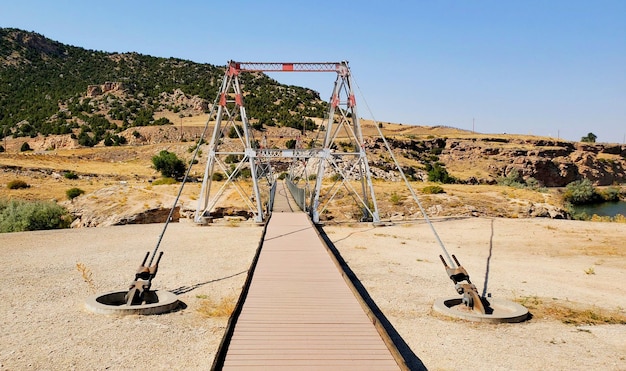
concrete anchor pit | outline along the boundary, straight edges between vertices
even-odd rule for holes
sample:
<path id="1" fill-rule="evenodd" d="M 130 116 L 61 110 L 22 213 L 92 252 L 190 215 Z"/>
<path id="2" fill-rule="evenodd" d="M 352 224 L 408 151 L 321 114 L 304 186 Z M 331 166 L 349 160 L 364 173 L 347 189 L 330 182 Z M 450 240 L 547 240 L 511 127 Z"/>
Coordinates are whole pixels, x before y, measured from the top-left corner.
<path id="1" fill-rule="evenodd" d="M 433 305 L 433 309 L 437 312 L 444 315 L 452 317 L 459 318 L 470 321 L 488 323 L 517 323 L 525 321 L 528 317 L 528 309 L 517 303 L 500 299 L 488 298 L 489 308 L 486 314 L 475 310 L 465 305 L 462 298 L 456 297 L 454 298 L 444 298 L 436 300 Z"/>
<path id="2" fill-rule="evenodd" d="M 176 294 L 166 291 L 154 290 L 145 293 L 145 303 L 134 305 L 127 305 L 125 298 L 127 291 L 120 291 L 96 295 L 90 297 L 86 299 L 85 306 L 89 311 L 100 314 L 117 315 L 142 315 L 161 314 L 173 311 L 179 307 L 180 303 L 177 298 Z"/>

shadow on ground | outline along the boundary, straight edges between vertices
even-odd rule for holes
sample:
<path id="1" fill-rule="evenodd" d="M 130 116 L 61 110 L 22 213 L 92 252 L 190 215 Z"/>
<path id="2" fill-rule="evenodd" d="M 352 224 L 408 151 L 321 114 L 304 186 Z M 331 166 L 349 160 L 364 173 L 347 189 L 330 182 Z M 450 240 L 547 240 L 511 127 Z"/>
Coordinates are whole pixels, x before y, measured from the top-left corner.
<path id="1" fill-rule="evenodd" d="M 234 277 L 248 272 L 248 270 L 244 270 L 244 271 L 227 276 L 215 279 L 200 283 L 195 284 L 188 286 L 181 286 L 173 290 L 170 291 L 176 295 L 180 295 L 191 291 L 204 285 L 220 281 Z"/>

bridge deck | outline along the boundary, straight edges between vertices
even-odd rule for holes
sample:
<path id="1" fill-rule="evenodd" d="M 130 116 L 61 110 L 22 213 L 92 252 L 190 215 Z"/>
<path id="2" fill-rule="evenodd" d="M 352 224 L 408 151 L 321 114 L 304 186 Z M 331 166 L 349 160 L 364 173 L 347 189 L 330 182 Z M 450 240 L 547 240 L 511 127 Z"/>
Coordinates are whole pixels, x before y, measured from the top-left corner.
<path id="1" fill-rule="evenodd" d="M 269 369 L 274 370 L 316 370 L 320 369 L 347 370 L 399 370 L 398 365 L 383 340 L 346 283 L 306 214 L 301 212 L 274 212 L 269 222 L 263 244 L 248 292 L 229 344 L 223 366 L 225 370 Z"/>

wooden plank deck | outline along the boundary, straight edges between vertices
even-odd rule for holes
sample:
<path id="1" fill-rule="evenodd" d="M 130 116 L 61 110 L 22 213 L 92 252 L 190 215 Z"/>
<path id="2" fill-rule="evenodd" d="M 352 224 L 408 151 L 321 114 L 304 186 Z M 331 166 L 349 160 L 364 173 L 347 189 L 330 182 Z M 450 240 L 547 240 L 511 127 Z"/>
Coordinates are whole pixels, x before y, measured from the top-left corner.
<path id="1" fill-rule="evenodd" d="M 277 185 L 274 199 L 273 208 L 273 212 L 299 212 L 300 210 L 287 187 L 284 181 L 275 183 Z"/>
<path id="2" fill-rule="evenodd" d="M 317 370 L 321 369 L 344 370 L 399 370 L 399 366 L 369 318 L 346 283 L 306 214 L 301 212 L 274 212 L 268 224 L 263 244 L 248 292 L 229 343 L 223 365 L 223 370 Z"/>

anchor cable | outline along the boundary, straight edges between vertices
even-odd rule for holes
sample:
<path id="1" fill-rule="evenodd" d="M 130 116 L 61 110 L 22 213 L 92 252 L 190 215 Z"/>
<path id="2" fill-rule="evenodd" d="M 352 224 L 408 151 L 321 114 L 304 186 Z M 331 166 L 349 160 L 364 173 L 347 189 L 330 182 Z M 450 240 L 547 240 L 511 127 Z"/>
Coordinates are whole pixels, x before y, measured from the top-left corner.
<path id="1" fill-rule="evenodd" d="M 211 118 L 215 112 L 215 108 L 217 105 L 219 98 L 219 92 L 218 92 L 209 114 L 205 125 L 201 135 L 198 140 L 187 170 L 184 176 L 180 187 L 177 195 L 168 215 L 167 219 L 161 232 L 159 236 L 155 247 L 152 253 L 148 266 L 151 266 L 154 258 L 159 248 L 165 233 L 171 220 L 176 206 L 182 194 L 183 188 L 186 183 L 190 173 L 192 167 L 199 152 L 200 146 L 205 136 L 208 129 Z"/>
<path id="2" fill-rule="evenodd" d="M 426 222 L 432 231 L 448 262 L 451 267 L 456 268 L 457 265 L 449 254 L 434 226 L 423 207 L 400 165 L 389 144 L 382 132 L 376 120 L 370 107 L 353 75 L 351 76 L 363 100 L 365 105 L 373 120 L 378 132 L 384 143 L 387 150 L 390 154 L 393 161 L 417 205 Z"/>

